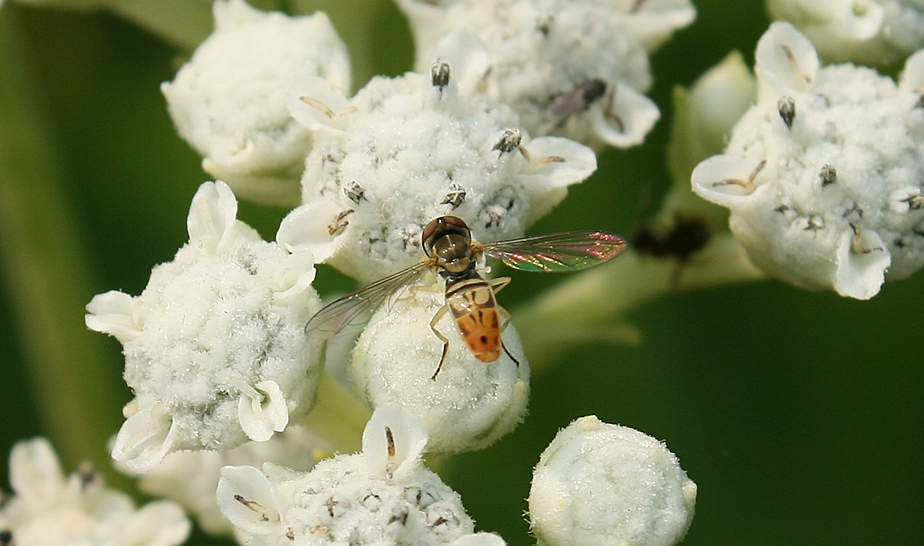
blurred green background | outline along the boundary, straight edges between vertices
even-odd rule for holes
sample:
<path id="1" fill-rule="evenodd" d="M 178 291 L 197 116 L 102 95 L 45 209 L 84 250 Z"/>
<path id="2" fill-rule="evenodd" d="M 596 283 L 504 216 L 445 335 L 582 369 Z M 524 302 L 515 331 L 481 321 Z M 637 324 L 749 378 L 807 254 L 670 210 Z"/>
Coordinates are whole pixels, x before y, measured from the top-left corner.
<path id="1" fill-rule="evenodd" d="M 852 301 L 830 293 L 808 293 L 774 281 L 664 296 L 629 316 L 645 337 L 637 348 L 599 344 L 572 348 L 554 369 L 534 380 L 530 414 L 518 430 L 487 450 L 456 457 L 443 478 L 459 492 L 480 530 L 499 532 L 512 546 L 532 544 L 524 516 L 532 467 L 557 430 L 583 414 L 634 427 L 665 441 L 699 488 L 697 514 L 684 544 L 920 544 L 924 531 L 924 342 L 924 273 L 887 285 L 871 302 Z M 145 287 L 152 265 L 169 260 L 187 238 L 185 220 L 191 196 L 208 175 L 200 169 L 200 159 L 175 133 L 159 89 L 183 61 L 187 52 L 110 13 L 45 10 L 7 2 L 0 10 L 0 367 L 2 488 L 9 491 L 5 457 L 14 442 L 37 435 L 50 435 L 69 471 L 87 457 L 108 471 L 104 441 L 121 425 L 120 407 L 132 397 L 121 379 L 120 344 L 83 327 L 83 306 L 97 293 L 115 289 L 136 295 Z M 650 95 L 662 109 L 662 120 L 639 149 L 605 151 L 594 177 L 572 189 L 567 201 L 531 230 L 537 233 L 586 228 L 631 233 L 670 186 L 664 157 L 671 116 L 670 92 L 674 85 L 687 85 L 733 49 L 740 49 L 751 64 L 756 41 L 769 24 L 760 1 L 701 0 L 697 22 L 678 33 L 652 60 L 656 83 Z M 407 25 L 395 7 L 385 0 L 324 1 L 358 62 L 356 88 L 372 73 L 398 75 L 412 66 L 412 45 Z M 500 298 L 508 309 L 561 279 L 513 273 L 514 281 Z M 242 203 L 239 216 L 271 240 L 285 210 Z M 351 282 L 328 268 L 321 268 L 316 284 L 322 293 L 354 287 Z M 224 544 L 196 533 L 189 544 Z"/>

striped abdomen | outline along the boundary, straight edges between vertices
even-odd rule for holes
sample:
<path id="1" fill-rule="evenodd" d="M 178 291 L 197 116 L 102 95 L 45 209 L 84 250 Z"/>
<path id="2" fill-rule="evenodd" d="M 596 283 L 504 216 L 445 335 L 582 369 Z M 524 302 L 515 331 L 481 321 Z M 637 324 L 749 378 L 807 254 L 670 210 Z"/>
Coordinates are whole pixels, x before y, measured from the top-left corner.
<path id="1" fill-rule="evenodd" d="M 500 322 L 493 290 L 488 282 L 476 275 L 472 275 L 458 279 L 447 279 L 446 302 L 455 320 L 461 335 L 476 358 L 484 362 L 493 362 L 499 357 L 501 346 L 500 334 L 501 334 Z"/>

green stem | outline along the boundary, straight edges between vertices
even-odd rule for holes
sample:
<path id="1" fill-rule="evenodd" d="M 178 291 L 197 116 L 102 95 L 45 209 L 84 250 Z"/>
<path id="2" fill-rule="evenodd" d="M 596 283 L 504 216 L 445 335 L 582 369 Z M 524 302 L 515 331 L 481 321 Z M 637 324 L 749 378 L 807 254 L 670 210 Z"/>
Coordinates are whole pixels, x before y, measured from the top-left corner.
<path id="1" fill-rule="evenodd" d="M 325 371 L 321 375 L 315 407 L 301 423 L 306 428 L 329 444 L 334 451 L 341 453 L 350 453 L 362 451 L 362 434 L 371 413 L 359 400 L 336 380 Z"/>
<path id="2" fill-rule="evenodd" d="M 193 51 L 213 30 L 212 2 L 200 0 L 112 0 L 106 4 L 110 10 L 131 21 L 168 42 L 186 51 Z"/>
<path id="3" fill-rule="evenodd" d="M 526 348 L 533 373 L 541 373 L 567 348 L 581 342 L 606 341 L 626 344 L 640 341 L 641 336 L 631 325 L 622 321 L 627 313 L 655 298 L 669 293 L 764 279 L 764 275 L 747 261 L 743 251 L 729 232 L 714 235 L 708 247 L 685 264 L 669 259 L 657 259 L 640 255 L 630 250 L 610 263 L 571 277 L 513 311 L 516 327 Z"/>
<path id="4" fill-rule="evenodd" d="M 105 442 L 119 428 L 118 374 L 106 366 L 107 354 L 103 349 L 103 337 L 88 331 L 84 325 L 84 308 L 92 293 L 87 273 L 90 269 L 80 236 L 81 230 L 75 221 L 63 188 L 67 182 L 58 169 L 60 160 L 34 86 L 29 74 L 23 34 L 14 10 L 4 9 L 0 11 L 0 66 L 4 67 L 0 83 L 0 234 L 0 261 L 12 305 L 9 311 L 18 328 L 26 361 L 23 365 L 30 378 L 43 428 L 51 437 L 66 467 L 71 469 L 82 460 L 90 459 L 101 469 L 112 468 Z"/>

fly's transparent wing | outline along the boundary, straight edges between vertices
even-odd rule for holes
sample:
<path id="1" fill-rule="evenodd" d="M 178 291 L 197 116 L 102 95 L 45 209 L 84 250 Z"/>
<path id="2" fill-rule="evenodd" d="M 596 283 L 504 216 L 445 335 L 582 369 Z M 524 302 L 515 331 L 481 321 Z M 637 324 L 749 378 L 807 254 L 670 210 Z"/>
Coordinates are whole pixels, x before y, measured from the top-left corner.
<path id="1" fill-rule="evenodd" d="M 473 250 L 482 252 L 488 256 L 499 259 L 505 264 L 518 270 L 541 272 L 557 272 L 576 271 L 604 263 L 620 254 L 626 248 L 626 241 L 621 237 L 611 233 L 596 231 L 574 231 L 568 232 L 536 236 L 487 244 L 473 244 Z"/>
<path id="2" fill-rule="evenodd" d="M 320 310 L 306 323 L 305 330 L 310 337 L 318 339 L 327 339 L 338 334 L 360 329 L 366 324 L 373 314 L 389 297 L 418 280 L 422 273 L 430 267 L 430 262 L 421 262 L 406 269 L 368 285 L 357 291 L 337 299 Z"/>

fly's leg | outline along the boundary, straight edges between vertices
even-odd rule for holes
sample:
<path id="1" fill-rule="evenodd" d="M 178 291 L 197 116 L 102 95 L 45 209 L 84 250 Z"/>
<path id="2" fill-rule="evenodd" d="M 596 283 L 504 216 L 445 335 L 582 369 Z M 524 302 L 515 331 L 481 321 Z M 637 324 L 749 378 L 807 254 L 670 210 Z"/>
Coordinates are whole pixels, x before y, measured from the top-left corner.
<path id="1" fill-rule="evenodd" d="M 505 330 L 510 323 L 511 317 L 510 313 L 503 308 L 497 305 L 497 311 L 505 320 L 502 325 L 500 329 L 501 337 L 500 341 L 501 347 L 504 351 L 510 358 L 519 368 L 519 363 L 517 359 L 508 351 L 502 339 L 502 335 Z M 502 287 L 509 283 L 510 278 L 507 278 L 507 282 L 502 285 Z"/>
<path id="2" fill-rule="evenodd" d="M 499 278 L 492 279 L 488 281 L 494 294 L 498 293 L 511 282 L 512 279 L 509 277 L 497 277 Z"/>
<path id="3" fill-rule="evenodd" d="M 443 343 L 443 348 L 441 358 L 439 364 L 431 378 L 431 380 L 435 381 L 437 376 L 440 371 L 448 351 L 449 343 L 449 339 L 438 331 L 436 328 L 437 323 L 448 310 L 448 306 L 444 304 L 437 312 L 431 320 L 429 324 L 432 331 Z"/>

